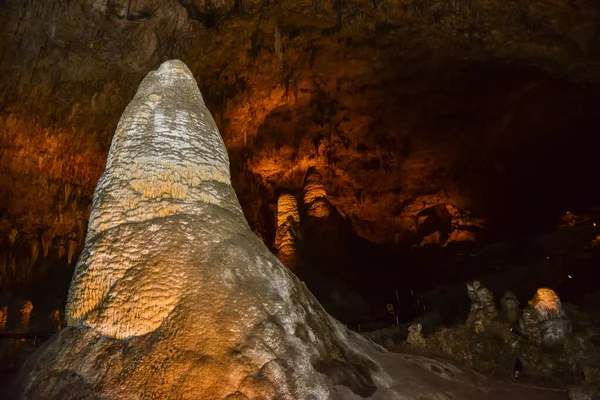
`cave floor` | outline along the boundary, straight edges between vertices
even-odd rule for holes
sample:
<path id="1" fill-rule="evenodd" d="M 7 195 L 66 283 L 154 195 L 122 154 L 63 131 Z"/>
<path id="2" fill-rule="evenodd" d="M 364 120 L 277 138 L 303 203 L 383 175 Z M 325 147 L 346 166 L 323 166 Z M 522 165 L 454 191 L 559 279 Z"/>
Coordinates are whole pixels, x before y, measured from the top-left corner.
<path id="1" fill-rule="evenodd" d="M 401 344 L 397 344 L 390 346 L 386 346 L 387 350 L 393 353 L 413 355 L 426 357 L 452 363 L 463 370 L 472 370 L 476 375 L 485 376 L 488 381 L 486 385 L 488 392 L 485 398 L 492 400 L 497 400 L 510 398 L 519 400 L 523 390 L 527 391 L 527 399 L 535 400 L 556 399 L 568 399 L 567 388 L 556 385 L 552 385 L 547 382 L 541 382 L 524 374 L 518 381 L 511 378 L 509 378 L 511 370 L 504 374 L 482 374 L 471 369 L 467 366 L 461 365 L 454 360 L 445 359 L 434 353 L 426 350 L 413 348 Z"/>

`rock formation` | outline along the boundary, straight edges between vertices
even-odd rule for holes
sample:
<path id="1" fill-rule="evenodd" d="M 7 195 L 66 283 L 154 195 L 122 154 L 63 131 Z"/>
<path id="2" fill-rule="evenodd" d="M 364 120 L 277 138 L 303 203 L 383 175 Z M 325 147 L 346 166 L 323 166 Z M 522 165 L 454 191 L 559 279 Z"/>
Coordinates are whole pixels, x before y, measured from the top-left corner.
<path id="1" fill-rule="evenodd" d="M 522 312 L 521 316 L 519 320 L 519 328 L 521 332 L 530 342 L 539 346 L 542 342 L 540 329 L 538 321 L 536 315 L 535 310 L 531 306 L 527 306 Z"/>
<path id="2" fill-rule="evenodd" d="M 408 335 L 406 340 L 406 344 L 410 345 L 416 348 L 422 348 L 426 346 L 426 342 L 421 332 L 423 326 L 419 323 L 412 323 L 408 328 Z"/>
<path id="3" fill-rule="evenodd" d="M 516 296 L 511 290 L 506 291 L 501 300 L 501 306 L 503 314 L 507 321 L 511 324 L 518 322 L 520 315 L 519 301 Z"/>
<path id="4" fill-rule="evenodd" d="M 540 288 L 529 302 L 534 311 L 538 321 L 541 334 L 541 339 L 543 344 L 548 347 L 563 346 L 566 335 L 571 332 L 571 324 L 567 316 L 560 299 L 556 293 L 552 290 L 547 288 Z"/>
<path id="5" fill-rule="evenodd" d="M 229 179 L 228 157 L 220 136 L 189 69 L 181 61 L 169 61 L 147 75 L 123 115 L 112 142 L 106 168 L 96 188 L 86 242 L 72 280 L 66 312 L 68 326 L 47 342 L 21 371 L 15 392 L 22 399 L 108 398 L 201 399 L 383 399 L 451 397 L 455 399 L 480 398 L 488 391 L 495 398 L 533 398 L 533 390 L 496 384 L 446 363 L 415 356 L 390 354 L 352 332 L 326 314 L 305 286 L 270 253 L 251 231 L 244 218 Z"/>
<path id="6" fill-rule="evenodd" d="M 277 223 L 275 243 L 276 254 L 280 261 L 290 269 L 294 271 L 296 264 L 296 242 L 299 238 L 300 234 L 300 215 L 298 209 L 298 205 L 295 196 L 285 193 L 279 196 L 277 204 Z"/>
<path id="7" fill-rule="evenodd" d="M 27 301 L 22 307 L 20 311 L 21 312 L 20 331 L 25 333 L 29 331 L 29 329 L 31 318 L 31 313 L 33 310 L 33 305 L 31 301 Z"/>
<path id="8" fill-rule="evenodd" d="M 306 211 L 306 215 L 317 218 L 325 218 L 329 216 L 331 212 L 331 205 L 327 199 L 327 194 L 323 184 L 321 175 L 317 172 L 316 168 L 312 167 L 308 169 L 305 179 L 303 191 L 303 200 Z"/>
<path id="9" fill-rule="evenodd" d="M 490 290 L 485 287 L 478 281 L 474 281 L 471 283 L 467 283 L 467 287 L 468 295 L 471 300 L 471 306 L 467 324 L 478 332 L 483 332 L 497 315 L 497 311 L 495 307 L 493 296 Z"/>

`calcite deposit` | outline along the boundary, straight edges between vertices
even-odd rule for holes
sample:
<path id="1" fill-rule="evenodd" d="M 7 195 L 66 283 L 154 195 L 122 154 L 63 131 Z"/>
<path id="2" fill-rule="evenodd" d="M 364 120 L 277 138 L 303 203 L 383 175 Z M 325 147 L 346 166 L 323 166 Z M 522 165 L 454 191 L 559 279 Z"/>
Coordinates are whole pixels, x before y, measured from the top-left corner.
<path id="1" fill-rule="evenodd" d="M 305 179 L 303 191 L 303 200 L 306 211 L 305 211 L 308 216 L 316 218 L 325 218 L 329 216 L 331 212 L 331 207 L 332 207 L 327 198 L 327 193 L 323 184 L 321 176 L 314 167 L 308 169 Z"/>
<path id="2" fill-rule="evenodd" d="M 562 346 L 565 340 L 566 335 L 571 332 L 571 324 L 564 309 L 561 301 L 558 295 L 552 289 L 544 288 L 539 288 L 529 304 L 533 309 L 538 320 L 540 329 L 542 342 L 545 346 L 550 347 Z"/>
<path id="3" fill-rule="evenodd" d="M 493 295 L 490 290 L 485 287 L 478 281 L 467 283 L 467 289 L 468 295 L 471 301 L 471 305 L 467 325 L 472 328 L 477 332 L 483 332 L 490 325 L 492 321 L 498 314 L 494 302 Z"/>
<path id="4" fill-rule="evenodd" d="M 549 392 L 543 397 L 538 390 L 495 383 L 447 363 L 415 356 L 392 354 L 353 333 L 327 314 L 303 284 L 269 252 L 248 227 L 229 181 L 228 158 L 221 138 L 188 67 L 179 61 L 168 61 L 155 71 L 149 73 L 123 115 L 112 144 L 105 171 L 96 188 L 86 242 L 72 280 L 67 308 L 67 327 L 46 343 L 21 371 L 13 393 L 20 399 L 58 399 L 79 398 L 112 399 L 329 399 L 504 398 L 562 398 Z"/>
<path id="5" fill-rule="evenodd" d="M 296 242 L 300 236 L 300 215 L 298 209 L 298 204 L 295 196 L 285 193 L 279 196 L 277 204 L 277 224 L 275 241 L 274 246 L 277 252 L 276 254 L 281 262 L 293 271 L 296 265 Z"/>

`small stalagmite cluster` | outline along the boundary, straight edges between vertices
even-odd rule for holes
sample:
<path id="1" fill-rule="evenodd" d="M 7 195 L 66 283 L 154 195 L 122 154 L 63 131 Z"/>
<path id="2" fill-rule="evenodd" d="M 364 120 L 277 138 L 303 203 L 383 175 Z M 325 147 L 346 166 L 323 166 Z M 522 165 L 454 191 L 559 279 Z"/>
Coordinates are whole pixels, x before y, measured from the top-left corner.
<path id="1" fill-rule="evenodd" d="M 296 197 L 288 193 L 284 193 L 279 196 L 277 204 L 277 224 L 275 242 L 276 255 L 289 269 L 294 270 L 296 265 L 296 243 L 300 236 L 300 216 Z"/>
<path id="2" fill-rule="evenodd" d="M 317 218 L 325 218 L 330 215 L 332 206 L 327 199 L 327 194 L 323 184 L 321 176 L 314 167 L 310 167 L 307 172 L 305 179 L 303 191 L 303 200 L 307 216 Z"/>
<path id="3" fill-rule="evenodd" d="M 518 327 L 520 333 L 524 335 L 532 342 L 549 348 L 563 346 L 566 337 L 571 331 L 571 324 L 559 297 L 553 290 L 546 288 L 540 288 L 529 302 L 527 307 L 521 311 L 517 297 L 512 291 L 506 291 L 501 300 L 503 318 L 512 326 Z M 474 328 L 478 332 L 483 332 L 498 315 L 495 305 L 492 292 L 477 281 L 467 283 L 468 296 L 471 300 L 471 307 L 467 323 L 470 328 Z"/>
<path id="4" fill-rule="evenodd" d="M 182 61 L 168 61 L 147 75 L 122 117 L 113 140 L 106 167 L 95 191 L 88 234 L 71 283 L 66 313 L 67 326 L 49 340 L 21 370 L 13 392 L 20 399 L 106 398 L 189 399 L 278 399 L 287 400 L 439 398 L 443 396 L 458 399 L 482 398 L 489 390 L 518 398 L 529 398 L 529 389 L 491 383 L 477 375 L 447 363 L 416 356 L 392 354 L 350 331 L 327 314 L 301 281 L 279 262 L 250 230 L 229 180 L 228 158 L 225 147 L 191 72 Z"/>

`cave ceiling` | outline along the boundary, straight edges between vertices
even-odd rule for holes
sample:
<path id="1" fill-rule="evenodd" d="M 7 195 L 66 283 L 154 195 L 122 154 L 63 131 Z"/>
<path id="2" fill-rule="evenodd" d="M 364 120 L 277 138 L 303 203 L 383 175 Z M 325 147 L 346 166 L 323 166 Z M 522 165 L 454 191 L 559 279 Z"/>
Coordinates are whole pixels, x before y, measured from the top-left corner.
<path id="1" fill-rule="evenodd" d="M 235 188 L 253 230 L 266 231 L 264 211 L 272 211 L 280 192 L 300 193 L 307 169 L 314 166 L 322 176 L 329 200 L 362 238 L 379 243 L 420 242 L 422 214 L 442 203 L 453 217 L 482 228 L 482 219 L 502 231 L 531 227 L 571 206 L 593 206 L 599 188 L 594 176 L 600 94 L 600 9 L 596 1 L 538 0 L 379 0 L 361 1 L 143 0 L 27 1 L 6 0 L 0 7 L 0 201 L 2 246 L 31 243 L 30 247 L 57 247 L 64 252 L 82 245 L 93 189 L 102 170 L 117 121 L 144 75 L 166 59 L 179 58 L 191 68 L 228 148 Z"/>

